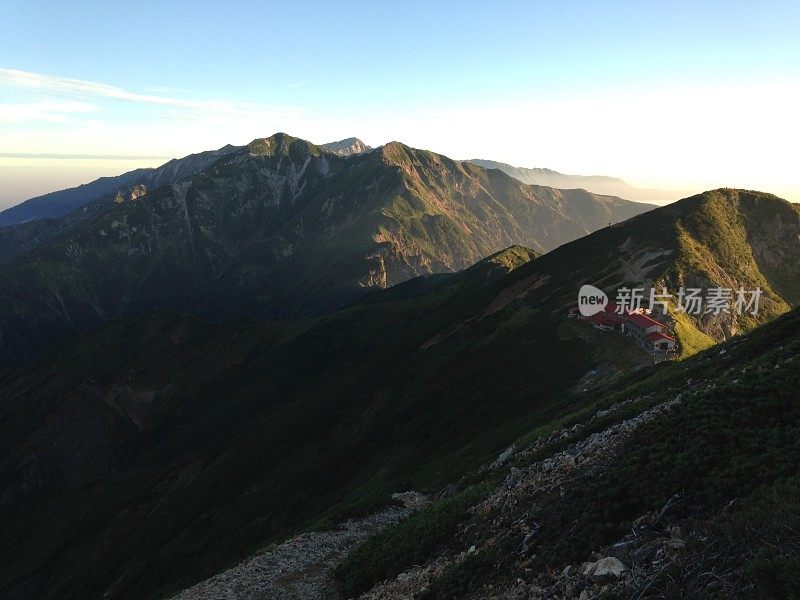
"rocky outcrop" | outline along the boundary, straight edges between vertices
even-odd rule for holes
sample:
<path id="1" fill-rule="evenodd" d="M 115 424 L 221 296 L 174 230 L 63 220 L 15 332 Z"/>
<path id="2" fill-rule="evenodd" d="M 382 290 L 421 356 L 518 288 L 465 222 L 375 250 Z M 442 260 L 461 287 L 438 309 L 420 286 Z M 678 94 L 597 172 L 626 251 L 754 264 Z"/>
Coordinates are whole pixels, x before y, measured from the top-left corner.
<path id="1" fill-rule="evenodd" d="M 117 205 L 123 204 L 127 200 L 134 201 L 146 195 L 148 190 L 144 184 L 137 184 L 130 189 L 126 194 L 118 190 L 114 198 L 114 203 Z"/>
<path id="2" fill-rule="evenodd" d="M 610 555 L 595 562 L 587 563 L 583 569 L 583 575 L 598 578 L 609 576 L 615 578 L 621 577 L 629 568 L 618 559 Z"/>
<path id="3" fill-rule="evenodd" d="M 130 200 L 134 201 L 142 197 L 147 194 L 148 190 L 147 186 L 143 184 L 137 184 L 131 189 L 130 196 Z"/>

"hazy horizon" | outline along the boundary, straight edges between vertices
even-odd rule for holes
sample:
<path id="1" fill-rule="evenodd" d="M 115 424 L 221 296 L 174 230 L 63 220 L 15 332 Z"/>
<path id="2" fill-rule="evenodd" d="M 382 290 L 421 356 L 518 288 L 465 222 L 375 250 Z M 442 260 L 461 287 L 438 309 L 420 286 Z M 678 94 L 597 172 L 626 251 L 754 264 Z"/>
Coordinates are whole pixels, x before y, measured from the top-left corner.
<path id="1" fill-rule="evenodd" d="M 7 153 L 0 153 L 0 188 L 4 192 L 0 199 L 0 210 L 14 206 L 26 200 L 53 192 L 71 188 L 88 183 L 102 177 L 112 177 L 137 169 L 158 167 L 175 158 L 181 158 L 186 155 L 152 157 L 140 156 L 66 156 L 44 155 L 40 157 L 27 155 L 21 156 L 11 156 Z M 565 173 L 556 169 L 551 169 L 566 175 L 618 177 L 614 174 L 604 173 Z M 700 188 L 679 190 L 662 188 L 666 191 L 689 194 L 700 192 Z M 496 160 L 491 157 L 450 157 L 464 161 L 479 158 L 487 160 Z M 516 167 L 529 168 L 553 168 L 546 165 L 511 165 Z M 314 143 L 321 144 L 340 140 L 308 140 Z M 358 136 L 346 136 L 357 137 L 369 145 L 377 147 L 383 144 L 371 144 Z M 196 152 L 218 148 L 198 148 Z M 436 152 L 436 148 L 423 148 Z M 245 145 L 245 141 L 233 145 Z M 658 205 L 664 203 L 653 200 Z M 5 187 L 6 180 L 10 187 Z M 619 177 L 627 183 L 631 183 Z"/>
<path id="2" fill-rule="evenodd" d="M 720 187 L 757 189 L 800 202 L 800 181 L 793 146 L 800 133 L 800 39 L 800 8 L 790 1 L 751 6 L 718 2 L 634 7 L 622 2 L 599 5 L 588 3 L 546 6 L 510 2 L 498 7 L 474 3 L 461 7 L 456 17 L 449 8 L 413 3 L 400 12 L 391 4 L 350 4 L 340 9 L 306 2 L 280 8 L 233 3 L 226 6 L 229 18 L 178 6 L 160 7 L 155 28 L 152 10 L 120 6 L 75 9 L 59 3 L 21 4 L 9 13 L 0 47 L 0 209 L 41 194 L 228 144 L 242 144 L 281 130 L 320 144 L 356 135 L 373 147 L 394 140 L 459 159 L 483 158 L 523 167 L 546 167 L 566 174 L 615 176 L 639 188 L 698 191 Z M 109 35 L 107 23 L 119 24 L 123 35 Z"/>

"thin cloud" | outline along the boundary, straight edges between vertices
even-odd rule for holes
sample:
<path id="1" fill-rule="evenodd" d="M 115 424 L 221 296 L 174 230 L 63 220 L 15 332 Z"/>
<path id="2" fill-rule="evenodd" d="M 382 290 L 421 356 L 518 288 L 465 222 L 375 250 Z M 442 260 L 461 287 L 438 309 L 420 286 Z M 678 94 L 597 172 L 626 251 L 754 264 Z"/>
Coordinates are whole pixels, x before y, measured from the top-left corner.
<path id="1" fill-rule="evenodd" d="M 115 86 L 102 83 L 10 69 L 0 68 L 0 85 L 37 92 L 47 95 L 54 95 L 70 97 L 108 99 L 170 107 L 208 114 L 212 114 L 231 119 L 257 119 L 299 116 L 301 112 L 299 108 L 288 106 L 278 106 L 265 104 L 222 100 L 195 100 L 179 98 L 167 95 L 137 93 Z"/>
<path id="2" fill-rule="evenodd" d="M 0 123 L 20 123 L 34 121 L 43 121 L 53 123 L 66 123 L 74 121 L 74 116 L 97 112 L 100 108 L 87 102 L 65 100 L 67 101 L 43 101 L 28 103 L 8 103 L 0 104 Z"/>

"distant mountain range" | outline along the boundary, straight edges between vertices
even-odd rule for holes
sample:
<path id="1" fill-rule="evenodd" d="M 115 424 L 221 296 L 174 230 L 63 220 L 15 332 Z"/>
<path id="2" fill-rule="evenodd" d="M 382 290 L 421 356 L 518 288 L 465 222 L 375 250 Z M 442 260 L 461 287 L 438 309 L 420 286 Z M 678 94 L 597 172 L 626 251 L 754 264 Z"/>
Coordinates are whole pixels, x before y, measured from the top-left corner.
<path id="1" fill-rule="evenodd" d="M 490 160 L 473 159 L 468 162 L 490 169 L 498 169 L 526 184 L 547 186 L 562 189 L 585 189 L 594 193 L 617 196 L 636 201 L 664 204 L 688 196 L 691 192 L 637 188 L 618 178 L 603 176 L 568 175 L 545 168 L 524 168 Z"/>
<path id="2" fill-rule="evenodd" d="M 341 307 L 374 288 L 386 288 L 419 275 L 458 271 L 510 245 L 520 244 L 542 253 L 608 225 L 649 210 L 653 206 L 587 192 L 525 185 L 505 174 L 393 142 L 371 152 L 341 155 L 342 148 L 354 147 L 351 141 L 331 151 L 283 133 L 245 145 L 204 153 L 151 170 L 114 180 L 130 187 L 109 189 L 103 181 L 105 194 L 60 218 L 28 222 L 0 229 L 0 279 L 7 283 L 0 289 L 0 361 L 14 361 L 28 356 L 69 332 L 88 329 L 106 320 L 154 309 L 175 309 L 214 319 L 261 317 L 285 319 L 317 315 Z M 100 194 L 100 182 L 94 182 L 93 193 Z"/>
<path id="3" fill-rule="evenodd" d="M 198 172 L 222 156 L 242 148 L 229 145 L 217 150 L 203 152 L 172 160 L 159 167 L 138 169 L 118 176 L 105 177 L 77 187 L 50 193 L 30 199 L 0 212 L 0 226 L 13 225 L 35 220 L 64 216 L 79 207 L 95 201 L 108 194 L 140 184 L 150 187 L 158 187 L 167 183 L 179 181 L 194 173 Z M 526 184 L 563 189 L 584 189 L 596 194 L 616 196 L 630 200 L 660 204 L 676 200 L 689 194 L 683 192 L 634 188 L 620 179 L 603 176 L 566 175 L 546 168 L 523 168 L 489 160 L 473 159 L 468 162 L 490 169 L 498 169 Z M 354 137 L 318 146 L 340 156 L 349 156 L 369 152 L 374 149 L 357 138 Z"/>

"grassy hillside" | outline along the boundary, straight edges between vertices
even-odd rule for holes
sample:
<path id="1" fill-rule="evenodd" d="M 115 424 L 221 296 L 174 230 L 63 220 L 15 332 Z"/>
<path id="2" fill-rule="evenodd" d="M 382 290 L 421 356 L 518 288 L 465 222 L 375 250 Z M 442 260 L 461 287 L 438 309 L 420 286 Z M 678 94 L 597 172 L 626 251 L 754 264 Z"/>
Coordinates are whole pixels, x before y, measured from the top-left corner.
<path id="1" fill-rule="evenodd" d="M 576 303 L 579 286 L 587 282 L 604 289 L 612 299 L 620 287 L 665 288 L 673 295 L 672 314 L 679 287 L 698 287 L 705 292 L 712 287 L 753 290 L 758 286 L 764 291 L 757 316 L 729 314 L 676 315 L 672 328 L 686 356 L 726 337 L 767 322 L 797 304 L 794 288 L 800 276 L 800 210 L 797 206 L 769 194 L 725 189 L 707 192 L 646 213 L 614 226 L 603 229 L 548 253 L 510 275 L 511 281 L 539 277 L 546 279 L 545 283 L 525 293 L 524 297 L 529 306 L 565 310 Z"/>
<path id="2" fill-rule="evenodd" d="M 526 593 L 563 594 L 567 588 L 603 597 L 795 597 L 800 591 L 796 568 L 800 559 L 800 523 L 797 518 L 797 487 L 800 480 L 800 447 L 798 443 L 800 312 L 795 310 L 760 329 L 680 363 L 662 367 L 649 376 L 608 387 L 588 405 L 566 411 L 556 421 L 559 434 L 549 437 L 547 427 L 522 438 L 508 464 L 464 478 L 453 496 L 374 536 L 339 565 L 333 574 L 348 597 L 418 564 L 403 581 L 413 582 L 403 590 L 428 598 L 515 596 Z M 595 578 L 580 575 L 583 563 L 605 556 L 620 557 L 638 576 Z M 587 441 L 664 402 L 673 403 L 626 435 L 608 436 L 592 455 Z M 447 532 L 426 545 L 430 535 L 416 530 L 439 512 L 451 513 Z M 575 454 L 571 461 L 553 462 L 562 450 Z M 561 575 L 569 564 L 575 575 Z"/>
<path id="3" fill-rule="evenodd" d="M 716 190 L 699 197 L 694 208 L 677 222 L 679 256 L 664 278 L 671 286 L 706 287 L 712 284 L 728 288 L 762 289 L 767 300 L 763 306 L 763 316 L 754 320 L 746 316 L 739 319 L 731 319 L 728 325 L 732 332 L 772 319 L 800 301 L 796 284 L 800 275 L 800 244 L 796 243 L 800 213 L 794 205 L 764 194 L 731 190 Z M 721 332 L 721 326 L 709 321 L 707 326 Z"/>
<path id="4" fill-rule="evenodd" d="M 123 588 L 128 597 L 145 597 L 186 585 L 296 529 L 380 506 L 391 491 L 408 488 L 433 489 L 480 462 L 562 402 L 562 393 L 588 369 L 587 345 L 577 339 L 560 340 L 548 315 L 524 328 L 499 329 L 500 312 L 480 317 L 495 295 L 494 286 L 530 253 L 514 248 L 456 276 L 445 276 L 424 294 L 391 289 L 386 300 L 368 299 L 356 307 L 310 324 L 294 326 L 207 325 L 170 314 L 111 323 L 31 367 L 7 374 L 1 385 L 3 462 L 0 466 L 5 518 L 0 587 L 4 594 L 86 598 Z M 424 347 L 446 324 L 474 319 L 448 340 Z"/>

